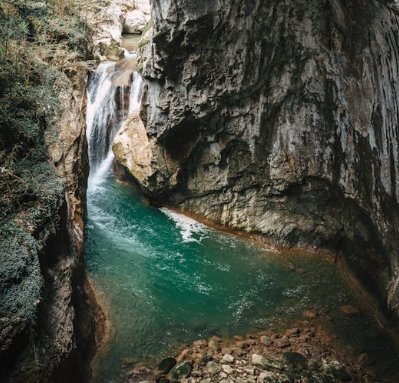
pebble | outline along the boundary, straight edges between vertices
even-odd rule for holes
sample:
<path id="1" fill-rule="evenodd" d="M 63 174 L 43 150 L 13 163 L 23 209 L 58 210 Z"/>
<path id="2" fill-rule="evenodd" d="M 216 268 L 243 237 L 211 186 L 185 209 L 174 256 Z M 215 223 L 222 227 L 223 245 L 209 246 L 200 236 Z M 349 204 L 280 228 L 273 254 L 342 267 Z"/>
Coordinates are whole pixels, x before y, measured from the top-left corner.
<path id="1" fill-rule="evenodd" d="M 234 362 L 234 358 L 233 356 L 229 354 L 225 354 L 222 359 L 222 362 L 227 363 L 232 363 Z"/>
<path id="2" fill-rule="evenodd" d="M 316 310 L 307 310 L 303 312 L 303 316 L 306 318 L 311 319 L 317 318 L 318 314 Z"/>
<path id="3" fill-rule="evenodd" d="M 183 362 L 186 358 L 187 355 L 190 351 L 190 349 L 184 349 L 176 358 L 176 362 L 179 363 Z"/>
<path id="4" fill-rule="evenodd" d="M 297 328 L 291 328 L 293 329 L 289 329 L 286 331 L 286 335 L 298 335 L 300 332 L 301 331 Z"/>
<path id="5" fill-rule="evenodd" d="M 291 328 L 278 333 L 272 334 L 265 332 L 257 338 L 250 336 L 244 340 L 238 335 L 235 340 L 230 339 L 222 340 L 213 336 L 209 341 L 198 340 L 180 353 L 179 357 L 185 359 L 173 367 L 168 376 L 164 372 L 164 376 L 155 375 L 157 383 L 163 383 L 175 381 L 182 383 L 292 383 L 297 378 L 303 383 L 344 383 L 348 381 L 356 381 L 353 374 L 355 364 L 341 363 L 331 358 L 335 354 L 326 343 L 324 335 L 319 328 L 315 333 L 315 327 L 310 321 L 302 321 L 298 323 L 301 328 Z M 166 371 L 175 359 L 166 357 L 159 365 L 158 371 Z M 367 354 L 357 356 L 357 364 L 367 365 Z M 149 379 L 148 375 L 141 375 L 141 379 L 145 378 Z M 162 364 L 168 364 L 165 370 Z M 281 350 L 289 346 L 289 350 Z M 147 380 L 139 383 L 149 383 Z M 373 379 L 371 383 L 377 383 Z M 140 377 L 134 381 L 139 381 Z"/>
<path id="6" fill-rule="evenodd" d="M 250 347 L 250 345 L 246 342 L 237 342 L 237 346 L 242 349 L 246 349 Z"/>
<path id="7" fill-rule="evenodd" d="M 272 344 L 271 339 L 267 336 L 261 336 L 260 338 L 260 342 L 265 345 L 267 346 L 271 346 Z"/>
<path id="8" fill-rule="evenodd" d="M 283 336 L 285 337 L 279 338 L 274 340 L 274 342 L 277 348 L 285 348 L 289 346 L 290 346 L 290 342 L 287 336 Z"/>
<path id="9" fill-rule="evenodd" d="M 207 341 L 202 339 L 200 340 L 196 340 L 198 341 L 193 342 L 193 346 L 196 347 L 206 347 L 207 345 Z"/>
<path id="10" fill-rule="evenodd" d="M 218 342 L 212 339 L 208 342 L 208 347 L 216 351 L 219 351 L 221 348 Z"/>
<path id="11" fill-rule="evenodd" d="M 238 348 L 235 348 L 231 351 L 233 351 L 235 355 L 239 357 L 245 354 L 246 353 L 242 350 Z"/>
<path id="12" fill-rule="evenodd" d="M 220 365 L 212 361 L 211 361 L 207 363 L 206 367 L 209 374 L 215 374 L 219 372 L 220 370 Z"/>
<path id="13" fill-rule="evenodd" d="M 255 368 L 252 366 L 245 366 L 244 369 L 245 372 L 251 375 L 253 375 L 255 371 Z"/>
<path id="14" fill-rule="evenodd" d="M 229 365 L 223 364 L 222 367 L 223 371 L 228 374 L 231 374 L 233 370 L 231 366 Z"/>

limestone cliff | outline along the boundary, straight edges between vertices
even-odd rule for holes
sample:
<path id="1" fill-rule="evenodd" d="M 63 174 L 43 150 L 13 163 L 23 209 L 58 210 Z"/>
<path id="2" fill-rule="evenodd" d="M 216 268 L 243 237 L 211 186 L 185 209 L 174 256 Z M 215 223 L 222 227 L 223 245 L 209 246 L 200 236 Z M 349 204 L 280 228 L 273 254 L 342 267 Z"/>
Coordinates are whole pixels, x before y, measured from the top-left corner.
<path id="1" fill-rule="evenodd" d="M 87 58 L 86 37 L 80 27 L 80 19 L 71 17 L 65 25 L 42 3 L 21 1 L 8 4 L 7 13 L 0 3 L 0 24 L 6 28 L 14 25 L 8 14 L 19 15 L 21 23 L 30 27 L 30 39 L 41 38 L 57 42 L 56 48 L 46 57 L 48 51 L 26 39 L 13 46 L 12 39 L 4 41 L 4 33 L 0 40 L 0 180 L 0 382 L 57 382 L 84 381 L 87 368 L 87 354 L 94 342 L 95 330 L 94 307 L 89 298 L 90 291 L 83 268 L 83 223 L 86 182 L 88 172 L 87 145 L 85 136 L 84 103 L 87 69 L 83 61 Z M 47 22 L 49 26 L 42 37 L 40 25 Z M 8 56 L 3 56 L 4 46 L 8 48 Z"/>
<path id="2" fill-rule="evenodd" d="M 152 0 L 154 29 L 152 39 L 145 49 L 143 73 L 145 85 L 141 115 L 148 138 L 143 138 L 139 122 L 133 119 L 125 129 L 132 129 L 129 135 L 145 145 L 141 150 L 144 160 L 137 160 L 137 153 L 130 156 L 130 169 L 145 191 L 155 201 L 168 204 L 230 227 L 275 240 L 279 245 L 302 245 L 328 249 L 343 257 L 346 264 L 380 306 L 399 314 L 399 150 L 399 72 L 399 20 L 395 3 L 373 0 L 298 0 L 265 1 L 235 0 L 192 0 L 188 1 Z M 118 145 L 120 159 L 128 164 L 126 151 Z"/>

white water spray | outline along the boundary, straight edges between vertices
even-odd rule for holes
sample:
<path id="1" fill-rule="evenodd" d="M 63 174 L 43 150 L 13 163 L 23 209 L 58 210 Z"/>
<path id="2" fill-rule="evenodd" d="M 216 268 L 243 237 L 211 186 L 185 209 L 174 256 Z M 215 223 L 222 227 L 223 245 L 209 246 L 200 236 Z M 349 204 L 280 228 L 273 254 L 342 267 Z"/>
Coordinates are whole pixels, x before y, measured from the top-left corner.
<path id="1" fill-rule="evenodd" d="M 112 151 L 112 142 L 115 135 L 130 113 L 138 113 L 140 107 L 140 103 L 142 84 L 141 76 L 136 72 L 128 59 L 126 59 L 118 63 L 106 62 L 100 64 L 95 74 L 90 77 L 87 89 L 87 109 L 86 113 L 87 135 L 89 147 L 89 158 L 91 170 L 90 179 L 90 183 L 94 185 L 100 184 L 108 172 L 114 159 L 114 155 Z"/>

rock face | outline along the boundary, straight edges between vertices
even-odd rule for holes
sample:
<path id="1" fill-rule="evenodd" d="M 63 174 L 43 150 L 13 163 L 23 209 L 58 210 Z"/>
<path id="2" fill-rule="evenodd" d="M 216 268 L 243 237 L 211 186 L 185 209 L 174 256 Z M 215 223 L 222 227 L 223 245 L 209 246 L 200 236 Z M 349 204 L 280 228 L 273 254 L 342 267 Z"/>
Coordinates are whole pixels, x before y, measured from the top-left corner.
<path id="1" fill-rule="evenodd" d="M 24 210 L 14 219 L 27 231 L 13 239 L 19 249 L 14 249 L 4 241 L 0 245 L 1 273 L 0 293 L 1 299 L 0 322 L 0 381 L 12 383 L 25 382 L 82 382 L 86 380 L 88 369 L 88 354 L 93 346 L 96 330 L 95 313 L 97 309 L 89 298 L 91 291 L 84 272 L 83 255 L 84 207 L 88 169 L 87 148 L 83 110 L 87 71 L 82 68 L 70 73 L 72 81 L 59 72 L 59 91 L 55 122 L 44 127 L 49 158 L 42 167 L 51 165 L 53 170 L 43 183 L 47 196 L 33 205 L 35 209 L 32 213 L 34 220 L 24 222 Z M 15 263 L 14 273 L 9 273 L 11 260 Z M 31 177 L 40 178 L 42 174 L 34 172 Z M 18 255 L 12 258 L 13 251 Z"/>
<path id="2" fill-rule="evenodd" d="M 147 21 L 145 15 L 142 11 L 138 10 L 133 11 L 126 14 L 123 26 L 123 32 L 133 34 L 137 33 L 141 33 L 144 29 L 146 25 Z"/>
<path id="3" fill-rule="evenodd" d="M 124 51 L 120 47 L 122 36 L 122 32 L 127 33 L 141 33 L 150 17 L 150 11 L 149 0 L 140 0 L 136 1 L 126 0 L 113 0 L 105 6 L 100 2 L 92 2 L 85 6 L 81 11 L 81 15 L 87 22 L 91 31 L 91 50 L 95 59 L 102 61 L 106 60 L 117 61 L 124 57 Z"/>
<path id="4" fill-rule="evenodd" d="M 293 244 L 326 248 L 344 257 L 345 263 L 382 306 L 389 306 L 398 315 L 399 259 L 399 170 L 398 133 L 399 65 L 398 18 L 394 4 L 376 0 L 280 1 L 276 3 L 245 0 L 199 1 L 153 0 L 154 36 L 145 51 L 143 74 L 146 80 L 141 115 L 153 151 L 150 171 L 145 179 L 133 169 L 145 192 L 155 200 L 177 206 L 181 209 L 233 228 L 272 238 L 282 245 Z"/>

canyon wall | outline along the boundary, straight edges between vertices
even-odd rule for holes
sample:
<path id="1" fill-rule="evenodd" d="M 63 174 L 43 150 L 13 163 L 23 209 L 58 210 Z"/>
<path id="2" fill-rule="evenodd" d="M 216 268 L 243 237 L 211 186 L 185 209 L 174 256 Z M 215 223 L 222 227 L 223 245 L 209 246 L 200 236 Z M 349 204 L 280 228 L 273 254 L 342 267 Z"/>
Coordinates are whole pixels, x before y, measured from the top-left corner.
<path id="1" fill-rule="evenodd" d="M 127 122 L 115 146 L 117 157 L 127 167 L 150 198 L 157 203 L 171 205 L 209 220 L 250 233 L 266 241 L 269 237 L 279 246 L 311 246 L 315 249 L 328 249 L 342 258 L 348 268 L 360 281 L 379 307 L 387 312 L 399 314 L 399 139 L 398 122 L 399 104 L 399 18 L 395 4 L 374 0 L 281 0 L 277 1 L 227 0 L 192 0 L 188 1 L 152 0 L 154 28 L 144 49 L 141 65 L 145 83 L 140 121 L 134 117 Z"/>
<path id="2" fill-rule="evenodd" d="M 97 309 L 89 298 L 91 291 L 85 275 L 83 261 L 83 242 L 85 198 L 88 171 L 87 146 L 85 134 L 84 103 L 87 69 L 80 65 L 71 65 L 66 74 L 50 68 L 57 75 L 55 84 L 57 105 L 50 104 L 46 112 L 37 107 L 36 114 L 39 128 L 35 139 L 24 143 L 24 135 L 20 132 L 15 145 L 27 145 L 23 148 L 28 154 L 14 158 L 20 165 L 18 175 L 14 175 L 15 182 L 8 181 L 8 192 L 4 192 L 3 199 L 8 198 L 8 209 L 1 212 L 0 237 L 0 381 L 12 383 L 23 382 L 81 382 L 85 380 L 88 369 L 88 357 L 94 344 L 96 328 L 95 313 Z M 19 114 L 15 114 L 13 130 L 19 127 Z"/>

